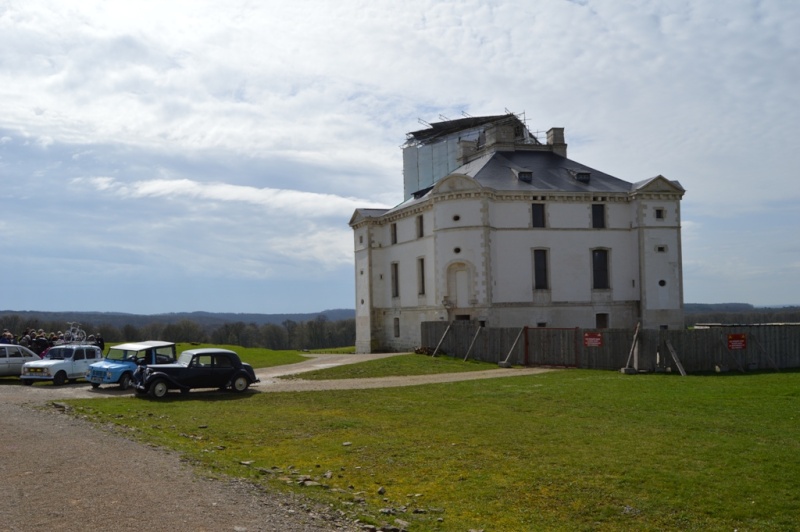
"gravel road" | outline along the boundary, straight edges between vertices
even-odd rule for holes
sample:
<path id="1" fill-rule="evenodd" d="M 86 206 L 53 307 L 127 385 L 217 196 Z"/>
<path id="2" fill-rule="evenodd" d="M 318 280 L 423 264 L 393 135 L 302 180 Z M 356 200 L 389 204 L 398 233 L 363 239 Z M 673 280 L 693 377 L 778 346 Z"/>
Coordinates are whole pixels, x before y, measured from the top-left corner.
<path id="1" fill-rule="evenodd" d="M 64 414 L 51 403 L 62 399 L 130 396 L 133 392 L 119 390 L 116 386 L 93 389 L 84 383 L 55 387 L 50 385 L 29 387 L 4 378 L 0 384 L 0 485 L 4 489 L 0 501 L 0 531 L 146 530 L 195 531 L 349 531 L 362 530 L 357 524 L 328 508 L 300 497 L 263 491 L 245 482 L 210 480 L 199 475 L 175 453 L 143 445 Z M 548 371 L 539 369 L 494 369 L 490 371 L 394 378 L 323 381 L 279 380 L 279 376 L 392 355 L 321 355 L 298 364 L 257 370 L 262 382 L 250 389 L 258 393 L 401 386 L 520 375 Z"/>

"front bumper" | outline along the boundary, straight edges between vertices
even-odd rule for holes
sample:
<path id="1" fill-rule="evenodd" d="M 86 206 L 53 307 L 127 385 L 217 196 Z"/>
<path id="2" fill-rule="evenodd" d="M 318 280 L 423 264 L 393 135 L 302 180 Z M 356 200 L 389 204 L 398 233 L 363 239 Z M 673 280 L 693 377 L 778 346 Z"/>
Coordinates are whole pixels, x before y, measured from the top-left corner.
<path id="1" fill-rule="evenodd" d="M 51 381 L 53 380 L 53 376 L 47 375 L 21 375 L 20 378 L 21 380 L 44 381 Z"/>
<path id="2" fill-rule="evenodd" d="M 94 384 L 114 384 L 118 383 L 121 374 L 118 375 L 114 374 L 109 374 L 108 370 L 104 369 L 95 369 L 97 370 L 92 370 L 86 375 L 86 380 Z"/>

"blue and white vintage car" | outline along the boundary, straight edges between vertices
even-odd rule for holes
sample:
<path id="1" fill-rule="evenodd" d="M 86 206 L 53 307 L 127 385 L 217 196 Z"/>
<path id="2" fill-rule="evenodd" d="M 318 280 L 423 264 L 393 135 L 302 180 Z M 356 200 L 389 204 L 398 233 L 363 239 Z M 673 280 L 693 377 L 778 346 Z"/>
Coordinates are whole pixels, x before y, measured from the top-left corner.
<path id="1" fill-rule="evenodd" d="M 86 377 L 92 387 L 96 388 L 103 384 L 118 384 L 121 389 L 126 390 L 131 386 L 132 378 L 136 369 L 140 365 L 152 365 L 172 363 L 176 360 L 176 343 L 161 341 L 145 341 L 143 342 L 122 344 L 111 347 L 103 360 L 90 365 Z"/>

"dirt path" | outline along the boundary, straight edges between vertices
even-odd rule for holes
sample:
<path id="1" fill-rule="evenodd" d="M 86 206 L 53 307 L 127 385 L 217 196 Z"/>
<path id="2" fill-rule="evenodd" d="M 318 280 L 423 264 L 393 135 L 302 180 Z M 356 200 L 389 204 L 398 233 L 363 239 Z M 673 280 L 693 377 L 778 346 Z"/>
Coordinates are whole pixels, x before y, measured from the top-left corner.
<path id="1" fill-rule="evenodd" d="M 96 390 L 83 383 L 61 386 L 23 386 L 13 380 L 3 379 L 0 385 L 0 482 L 4 492 L 0 500 L 0 531 L 50 530 L 54 531 L 95 530 L 254 531 L 280 531 L 361 530 L 356 524 L 327 508 L 298 497 L 261 491 L 244 482 L 211 481 L 200 477 L 177 454 L 146 446 L 98 429 L 89 423 L 63 415 L 55 407 L 41 408 L 49 403 L 63 399 L 113 397 L 133 395 L 116 387 L 102 387 Z M 328 381 L 280 380 L 278 376 L 392 355 L 316 355 L 299 364 L 258 370 L 261 382 L 252 389 L 257 393 L 398 386 L 521 375 L 545 371 L 529 369 L 507 369 L 451 374 Z"/>
<path id="2" fill-rule="evenodd" d="M 299 380 L 279 379 L 280 376 L 297 374 L 324 368 L 364 361 L 366 356 L 372 359 L 405 355 L 387 354 L 385 355 L 324 355 L 312 358 L 301 363 L 287 366 L 260 369 L 256 372 L 262 382 L 255 388 L 262 392 L 278 392 L 380 388 L 410 386 L 426 384 L 508 377 L 542 373 L 553 370 L 540 368 L 517 368 L 511 369 L 499 368 L 482 371 L 392 377 L 326 380 Z"/>

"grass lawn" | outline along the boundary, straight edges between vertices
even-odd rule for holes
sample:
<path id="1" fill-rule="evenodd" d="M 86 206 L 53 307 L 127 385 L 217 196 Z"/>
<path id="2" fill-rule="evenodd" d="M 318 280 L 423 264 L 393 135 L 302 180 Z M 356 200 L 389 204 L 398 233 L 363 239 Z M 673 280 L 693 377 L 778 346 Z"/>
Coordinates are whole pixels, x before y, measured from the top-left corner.
<path id="1" fill-rule="evenodd" d="M 496 531 L 545 530 L 797 530 L 800 517 L 800 372 L 699 376 L 655 375 L 624 376 L 613 372 L 570 370 L 536 375 L 401 388 L 297 393 L 193 393 L 156 402 L 134 397 L 71 401 L 75 414 L 113 425 L 139 439 L 176 450 L 214 475 L 234 475 L 282 489 L 300 490 L 375 524 L 403 519 L 411 530 Z"/>
<path id="2" fill-rule="evenodd" d="M 210 347 L 215 347 L 232 350 L 238 353 L 242 361 L 246 362 L 252 365 L 254 369 L 297 363 L 308 359 L 300 352 L 295 350 L 282 350 L 278 351 L 262 348 L 247 348 L 239 346 L 191 343 L 179 343 L 175 345 L 178 354 L 186 350 Z"/>

